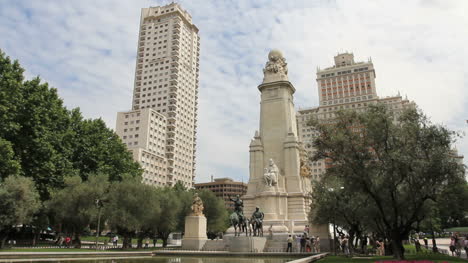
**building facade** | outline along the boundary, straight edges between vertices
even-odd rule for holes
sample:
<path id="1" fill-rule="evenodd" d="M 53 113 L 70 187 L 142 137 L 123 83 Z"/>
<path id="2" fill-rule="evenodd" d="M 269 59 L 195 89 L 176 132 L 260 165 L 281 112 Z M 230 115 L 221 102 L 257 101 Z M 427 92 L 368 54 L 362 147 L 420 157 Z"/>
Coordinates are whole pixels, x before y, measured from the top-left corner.
<path id="1" fill-rule="evenodd" d="M 353 53 L 343 53 L 335 56 L 334 59 L 335 64 L 331 67 L 317 70 L 317 82 L 319 101 L 319 106 L 299 110 L 297 116 L 298 134 L 310 157 L 314 154 L 312 143 L 318 132 L 307 124 L 313 119 L 322 122 L 333 122 L 336 111 L 350 109 L 360 112 L 365 111 L 368 106 L 380 103 L 387 106 L 396 116 L 408 107 L 415 107 L 415 104 L 407 99 L 400 96 L 400 95 L 382 98 L 378 97 L 375 83 L 376 73 L 372 62 L 370 59 L 366 62 L 355 62 Z M 316 162 L 309 161 L 309 165 L 313 180 L 318 180 L 327 168 L 327 164 L 325 160 L 314 161 Z"/>
<path id="2" fill-rule="evenodd" d="M 198 34 L 198 28 L 193 24 L 191 16 L 176 3 L 172 3 L 166 6 L 143 8 L 141 14 L 132 105 L 132 111 L 118 113 L 116 129 L 118 134 L 128 146 L 136 161 L 140 162 L 144 169 L 143 182 L 161 186 L 172 185 L 179 181 L 189 188 L 193 186 L 195 174 L 196 133 L 197 121 L 197 107 L 199 80 L 199 63 L 200 41 Z M 139 134 L 135 130 L 138 126 Z M 154 171 L 155 166 L 158 172 Z"/>
<path id="3" fill-rule="evenodd" d="M 212 191 L 216 196 L 222 198 L 225 203 L 225 207 L 230 209 L 234 209 L 234 205 L 230 198 L 230 197 L 234 198 L 237 195 L 242 196 L 246 194 L 247 190 L 247 184 L 240 182 L 235 181 L 230 178 L 218 178 L 211 181 L 212 182 L 194 184 L 196 189 L 204 189 Z"/>

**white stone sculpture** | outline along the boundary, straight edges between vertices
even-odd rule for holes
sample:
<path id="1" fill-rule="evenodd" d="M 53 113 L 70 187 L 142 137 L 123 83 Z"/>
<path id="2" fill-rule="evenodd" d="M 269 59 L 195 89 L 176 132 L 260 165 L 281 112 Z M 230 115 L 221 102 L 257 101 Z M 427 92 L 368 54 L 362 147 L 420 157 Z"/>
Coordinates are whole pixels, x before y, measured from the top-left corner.
<path id="1" fill-rule="evenodd" d="M 285 81 L 289 81 L 287 76 L 288 72 L 287 65 L 286 61 L 282 54 L 279 50 L 271 50 L 268 56 L 269 61 L 267 62 L 265 67 L 263 70 L 264 74 L 264 78 L 263 82 Z"/>
<path id="2" fill-rule="evenodd" d="M 278 180 L 279 170 L 278 168 L 272 159 L 271 160 L 270 158 L 268 167 L 264 169 L 264 174 L 265 184 L 269 187 L 275 186 L 277 184 Z"/>

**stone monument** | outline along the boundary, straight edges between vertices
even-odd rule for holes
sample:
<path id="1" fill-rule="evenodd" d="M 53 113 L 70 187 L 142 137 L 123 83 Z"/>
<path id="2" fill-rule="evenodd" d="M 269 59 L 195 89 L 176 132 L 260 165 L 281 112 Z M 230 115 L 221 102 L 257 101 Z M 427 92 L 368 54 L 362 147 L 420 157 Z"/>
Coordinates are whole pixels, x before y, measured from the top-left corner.
<path id="1" fill-rule="evenodd" d="M 260 127 L 250 144 L 250 176 L 248 184 L 247 194 L 243 197 L 246 215 L 252 214 L 256 207 L 261 207 L 264 213 L 263 228 L 271 228 L 270 230 L 264 229 L 266 233 L 272 231 L 275 235 L 302 234 L 308 222 L 308 213 L 310 209 L 310 197 L 311 185 L 310 174 L 304 158 L 302 145 L 297 135 L 296 115 L 293 102 L 294 86 L 289 82 L 287 64 L 281 52 L 273 49 L 268 56 L 268 61 L 263 71 L 264 75 L 263 82 L 258 87 L 261 94 Z"/>
<path id="2" fill-rule="evenodd" d="M 195 193 L 192 204 L 191 209 L 192 211 L 190 215 L 185 217 L 185 234 L 182 240 L 182 249 L 191 250 L 201 250 L 205 244 L 207 240 L 207 234 L 206 236 L 207 228 L 207 220 L 203 213 L 204 208 L 203 203 L 200 197 Z"/>

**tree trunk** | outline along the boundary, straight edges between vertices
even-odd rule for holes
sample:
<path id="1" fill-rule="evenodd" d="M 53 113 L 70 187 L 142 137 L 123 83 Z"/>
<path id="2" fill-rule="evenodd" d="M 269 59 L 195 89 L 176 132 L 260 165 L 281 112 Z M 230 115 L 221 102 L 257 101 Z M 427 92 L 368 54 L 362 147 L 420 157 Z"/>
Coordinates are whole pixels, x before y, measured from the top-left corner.
<path id="1" fill-rule="evenodd" d="M 81 248 L 81 243 L 80 234 L 76 233 L 78 234 L 75 234 L 75 241 L 74 239 L 75 244 L 75 248 Z"/>
<path id="2" fill-rule="evenodd" d="M 433 247 L 432 248 L 433 252 L 436 253 L 438 252 L 438 249 L 436 244 L 435 233 L 433 229 L 431 229 L 432 235 L 432 243 Z"/>
<path id="3" fill-rule="evenodd" d="M 162 246 L 165 248 L 166 246 L 167 248 L 168 241 L 169 233 L 160 233 L 160 236 L 163 242 Z"/>
<path id="4" fill-rule="evenodd" d="M 397 232 L 395 231 L 392 235 L 391 245 L 392 247 L 393 257 L 398 260 L 404 260 L 404 253 L 405 251 L 402 243 L 403 239 L 401 235 Z"/>
<path id="5" fill-rule="evenodd" d="M 3 249 L 5 247 L 5 243 L 7 239 L 8 235 L 2 235 L 0 241 L 0 249 Z"/>
<path id="6" fill-rule="evenodd" d="M 137 242 L 137 249 L 141 249 L 143 247 L 142 242 L 143 244 L 143 235 L 139 235 Z"/>

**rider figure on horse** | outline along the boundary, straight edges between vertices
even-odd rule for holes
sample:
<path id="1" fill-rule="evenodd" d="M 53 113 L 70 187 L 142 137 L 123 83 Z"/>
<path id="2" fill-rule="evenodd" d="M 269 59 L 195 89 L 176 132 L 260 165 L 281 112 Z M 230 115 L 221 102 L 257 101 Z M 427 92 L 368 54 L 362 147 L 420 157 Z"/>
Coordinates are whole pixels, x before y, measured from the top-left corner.
<path id="1" fill-rule="evenodd" d="M 251 222 L 253 226 L 254 237 L 255 236 L 263 236 L 263 225 L 264 213 L 260 211 L 258 205 L 253 213 L 251 218 Z"/>
<path id="2" fill-rule="evenodd" d="M 244 207 L 243 202 L 240 198 L 240 196 L 238 195 L 236 195 L 235 199 L 232 199 L 230 196 L 229 199 L 234 202 L 234 211 L 237 215 L 241 221 L 244 221 L 243 207 Z"/>

